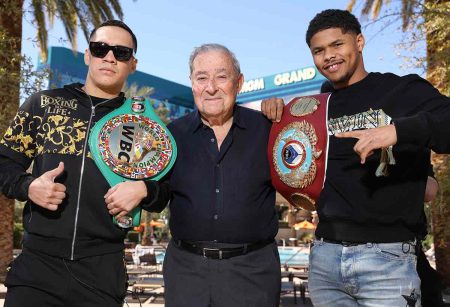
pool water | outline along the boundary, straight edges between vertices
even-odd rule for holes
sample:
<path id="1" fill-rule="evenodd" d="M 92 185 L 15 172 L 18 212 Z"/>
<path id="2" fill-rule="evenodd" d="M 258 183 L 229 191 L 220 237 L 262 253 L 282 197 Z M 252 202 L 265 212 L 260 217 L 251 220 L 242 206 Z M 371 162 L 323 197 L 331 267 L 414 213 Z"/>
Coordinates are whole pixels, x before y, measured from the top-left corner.
<path id="1" fill-rule="evenodd" d="M 309 261 L 309 252 L 308 250 L 303 248 L 303 249 L 292 247 L 278 247 L 280 258 L 281 265 L 285 265 L 285 264 L 293 266 L 299 266 L 308 265 Z"/>

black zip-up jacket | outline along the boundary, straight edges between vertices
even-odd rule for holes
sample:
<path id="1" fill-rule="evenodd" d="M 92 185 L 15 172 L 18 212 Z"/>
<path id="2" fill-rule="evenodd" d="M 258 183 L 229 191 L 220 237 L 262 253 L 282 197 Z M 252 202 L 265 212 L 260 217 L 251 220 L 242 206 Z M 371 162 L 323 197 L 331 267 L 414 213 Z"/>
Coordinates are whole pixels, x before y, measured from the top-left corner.
<path id="1" fill-rule="evenodd" d="M 81 88 L 82 84 L 72 84 L 59 89 L 42 91 L 33 95 L 22 105 L 0 143 L 0 182 L 1 192 L 7 197 L 27 202 L 23 212 L 23 222 L 26 233 L 24 237 L 24 247 L 41 251 L 47 254 L 69 259 L 73 259 L 119 251 L 123 249 L 123 241 L 127 231 L 114 225 L 106 207 L 104 196 L 110 187 L 90 156 L 88 145 L 88 138 L 90 130 L 96 122 L 108 113 L 122 105 L 125 99 L 123 92 L 117 97 L 93 106 L 91 98 Z M 60 161 L 64 162 L 64 173 L 54 180 L 66 186 L 66 197 L 56 211 L 51 211 L 34 204 L 28 198 L 28 187 L 33 180 L 44 173 L 57 167 Z M 26 172 L 33 161 L 32 175 Z"/>

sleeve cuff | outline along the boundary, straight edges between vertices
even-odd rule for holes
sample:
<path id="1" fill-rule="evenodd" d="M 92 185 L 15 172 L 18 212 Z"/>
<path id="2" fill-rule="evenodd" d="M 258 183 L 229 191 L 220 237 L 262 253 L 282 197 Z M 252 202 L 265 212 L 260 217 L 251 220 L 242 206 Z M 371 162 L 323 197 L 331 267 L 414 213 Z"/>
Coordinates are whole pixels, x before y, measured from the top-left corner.
<path id="1" fill-rule="evenodd" d="M 36 179 L 30 174 L 26 174 L 20 178 L 17 184 L 18 186 L 18 191 L 16 199 L 20 201 L 25 201 L 29 199 L 28 196 L 28 192 L 30 184 Z"/>
<path id="2" fill-rule="evenodd" d="M 140 206 L 146 209 L 150 207 L 158 198 L 159 191 L 159 187 L 158 182 L 152 180 L 148 180 L 143 182 L 145 183 L 147 190 L 147 196 L 143 199 Z"/>

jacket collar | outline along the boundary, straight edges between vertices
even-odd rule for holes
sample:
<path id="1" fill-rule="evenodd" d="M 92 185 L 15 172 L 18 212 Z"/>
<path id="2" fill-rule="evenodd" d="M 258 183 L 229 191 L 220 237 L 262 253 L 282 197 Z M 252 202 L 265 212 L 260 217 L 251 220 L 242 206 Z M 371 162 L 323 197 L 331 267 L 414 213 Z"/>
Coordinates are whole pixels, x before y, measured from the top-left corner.
<path id="1" fill-rule="evenodd" d="M 81 104 L 83 104 L 90 108 L 92 106 L 91 103 L 89 96 L 82 88 L 84 85 L 80 83 L 72 83 L 74 84 L 65 85 L 64 88 L 68 90 L 78 97 Z M 117 97 L 109 99 L 109 100 L 101 105 L 101 107 L 105 107 L 114 109 L 120 107 L 124 102 L 126 98 L 123 92 L 121 92 Z"/>

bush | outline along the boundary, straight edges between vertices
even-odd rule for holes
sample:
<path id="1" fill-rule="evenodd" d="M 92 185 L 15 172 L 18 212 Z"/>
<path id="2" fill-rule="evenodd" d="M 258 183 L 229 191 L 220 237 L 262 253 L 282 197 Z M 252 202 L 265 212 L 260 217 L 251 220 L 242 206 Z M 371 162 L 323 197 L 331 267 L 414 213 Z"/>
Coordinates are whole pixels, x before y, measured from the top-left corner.
<path id="1" fill-rule="evenodd" d="M 24 230 L 22 223 L 18 222 L 20 223 L 15 222 L 17 223 L 14 223 L 13 238 L 13 248 L 16 249 L 21 249 L 22 247 L 22 242 Z"/>

